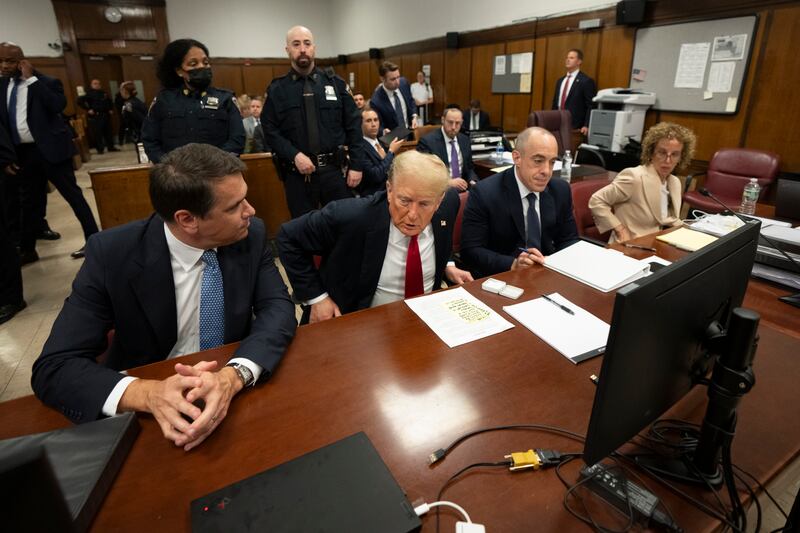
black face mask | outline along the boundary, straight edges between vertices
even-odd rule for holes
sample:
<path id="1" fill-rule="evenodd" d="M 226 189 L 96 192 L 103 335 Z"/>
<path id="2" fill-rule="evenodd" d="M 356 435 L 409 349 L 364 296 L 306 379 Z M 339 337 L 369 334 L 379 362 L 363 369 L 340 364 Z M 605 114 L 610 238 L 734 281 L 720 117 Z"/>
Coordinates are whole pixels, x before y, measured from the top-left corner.
<path id="1" fill-rule="evenodd" d="M 197 90 L 202 91 L 206 89 L 210 86 L 212 79 L 212 71 L 210 67 L 208 68 L 198 68 L 187 71 L 188 75 L 188 83 Z"/>

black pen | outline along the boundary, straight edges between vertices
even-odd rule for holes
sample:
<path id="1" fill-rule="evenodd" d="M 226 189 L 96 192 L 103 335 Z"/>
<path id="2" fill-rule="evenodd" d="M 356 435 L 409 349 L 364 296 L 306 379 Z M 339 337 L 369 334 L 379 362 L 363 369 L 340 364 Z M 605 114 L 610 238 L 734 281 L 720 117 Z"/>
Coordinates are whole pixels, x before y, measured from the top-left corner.
<path id="1" fill-rule="evenodd" d="M 638 245 L 634 244 L 624 243 L 623 245 L 628 248 L 631 248 L 643 250 L 654 252 L 658 252 L 655 248 Z"/>
<path id="2" fill-rule="evenodd" d="M 544 294 L 540 294 L 544 299 L 560 308 L 564 311 L 571 315 L 572 315 L 576 314 L 571 309 L 557 302 L 551 298 Z"/>

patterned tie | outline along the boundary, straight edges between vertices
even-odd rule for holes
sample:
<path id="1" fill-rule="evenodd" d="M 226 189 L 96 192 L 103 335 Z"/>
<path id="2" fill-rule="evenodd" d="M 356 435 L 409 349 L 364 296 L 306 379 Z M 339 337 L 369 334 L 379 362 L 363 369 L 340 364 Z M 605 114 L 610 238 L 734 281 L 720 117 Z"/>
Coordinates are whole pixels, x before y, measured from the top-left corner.
<path id="1" fill-rule="evenodd" d="M 200 300 L 199 326 L 200 338 L 200 351 L 216 347 L 224 343 L 224 301 L 223 280 L 216 252 L 212 250 L 207 250 L 202 254 L 202 259 L 205 264 L 202 277 Z"/>
<path id="2" fill-rule="evenodd" d="M 393 98 L 394 98 L 394 105 L 398 126 L 406 126 L 405 116 L 404 115 L 401 102 L 398 94 L 399 90 L 395 90 Z"/>
<path id="3" fill-rule="evenodd" d="M 376 151 L 382 159 L 384 159 L 386 155 L 385 151 L 378 141 L 376 141 L 374 145 Z"/>
<path id="4" fill-rule="evenodd" d="M 418 236 L 415 235 L 410 238 L 406 262 L 405 285 L 405 298 L 417 296 L 424 293 L 421 258 L 418 243 Z"/>
<path id="5" fill-rule="evenodd" d="M 535 193 L 529 193 L 527 196 L 528 201 L 527 222 L 527 232 L 526 247 L 539 249 L 541 252 L 541 235 L 540 224 L 536 208 L 536 197 Z"/>
<path id="6" fill-rule="evenodd" d="M 559 109 L 564 109 L 568 93 L 569 87 L 569 82 L 572 74 L 567 74 L 563 82 L 562 93 Z"/>
<path id="7" fill-rule="evenodd" d="M 461 173 L 460 168 L 458 154 L 456 147 L 456 142 L 455 138 L 450 140 L 451 149 L 450 154 L 450 158 L 451 176 L 453 179 L 461 177 Z"/>
<path id="8" fill-rule="evenodd" d="M 10 82 L 12 86 L 8 103 L 8 111 L 10 131 L 14 144 L 17 145 L 21 143 L 21 139 L 18 132 L 17 125 L 17 91 L 18 87 L 16 78 L 11 78 Z"/>

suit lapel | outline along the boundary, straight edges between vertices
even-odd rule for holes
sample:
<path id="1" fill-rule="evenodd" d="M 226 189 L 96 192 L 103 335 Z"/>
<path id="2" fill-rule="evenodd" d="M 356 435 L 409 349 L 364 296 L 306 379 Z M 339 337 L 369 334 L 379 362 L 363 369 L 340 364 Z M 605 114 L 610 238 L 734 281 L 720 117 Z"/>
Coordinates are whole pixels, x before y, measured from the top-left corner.
<path id="1" fill-rule="evenodd" d="M 434 236 L 435 258 L 435 270 L 434 291 L 441 282 L 442 273 L 440 271 L 440 265 L 445 265 L 451 254 L 452 246 L 451 236 L 452 229 L 448 225 L 447 220 L 443 218 L 438 209 L 431 220 L 432 229 Z M 446 200 L 445 197 L 443 204 Z"/>
<path id="2" fill-rule="evenodd" d="M 374 222 L 371 228 L 364 236 L 364 250 L 359 279 L 360 286 L 358 293 L 363 301 L 359 301 L 359 309 L 368 307 L 377 287 L 386 253 L 389 236 L 389 226 L 391 221 L 388 209 L 388 201 L 384 192 L 383 200 L 374 204 L 372 215 L 368 218 Z"/>
<path id="3" fill-rule="evenodd" d="M 9 121 L 9 117 L 7 103 L 7 91 L 9 83 L 10 78 L 2 78 L 0 81 L 0 117 L 4 125 L 8 125 Z"/>
<path id="4" fill-rule="evenodd" d="M 218 248 L 218 256 L 223 279 L 223 287 L 225 306 L 225 322 L 224 343 L 235 342 L 234 333 L 230 330 L 235 322 L 235 310 L 244 302 L 249 302 L 251 297 L 249 288 L 251 284 L 247 281 L 252 279 L 251 262 L 239 260 L 242 255 L 249 256 L 248 246 L 249 242 L 246 238 L 232 245 Z"/>
<path id="5" fill-rule="evenodd" d="M 522 242 L 526 241 L 525 229 L 522 210 L 522 204 L 514 172 L 513 166 L 502 173 L 503 185 L 506 197 L 506 203 L 509 207 L 513 221 Z"/>
<path id="6" fill-rule="evenodd" d="M 142 244 L 143 253 L 136 260 L 140 269 L 139 275 L 131 278 L 132 290 L 137 299 L 143 314 L 147 319 L 154 331 L 160 352 L 166 356 L 173 348 L 177 339 L 177 316 L 175 298 L 175 290 L 169 251 L 164 233 L 163 221 L 153 214 L 148 222 Z"/>
<path id="7" fill-rule="evenodd" d="M 646 169 L 645 179 L 642 180 L 644 197 L 651 212 L 656 220 L 660 223 L 664 219 L 661 215 L 661 182 L 660 178 L 653 168 L 652 166 L 647 166 Z"/>
<path id="8" fill-rule="evenodd" d="M 542 254 L 552 253 L 549 249 L 550 238 L 547 230 L 555 225 L 555 200 L 550 192 L 550 188 L 548 187 L 539 194 L 539 208 L 541 235 Z"/>

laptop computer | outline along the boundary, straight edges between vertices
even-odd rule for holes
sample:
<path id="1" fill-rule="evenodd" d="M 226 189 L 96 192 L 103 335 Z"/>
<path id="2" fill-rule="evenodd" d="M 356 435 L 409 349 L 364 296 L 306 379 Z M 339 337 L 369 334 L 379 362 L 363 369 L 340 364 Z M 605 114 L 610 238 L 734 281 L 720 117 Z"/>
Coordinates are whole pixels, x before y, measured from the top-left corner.
<path id="1" fill-rule="evenodd" d="M 318 532 L 363 532 L 406 533 L 419 530 L 421 523 L 408 500 L 366 435 L 360 432 L 194 500 L 191 504 L 192 532 L 197 533 L 268 531 L 272 533 L 309 531 Z"/>

